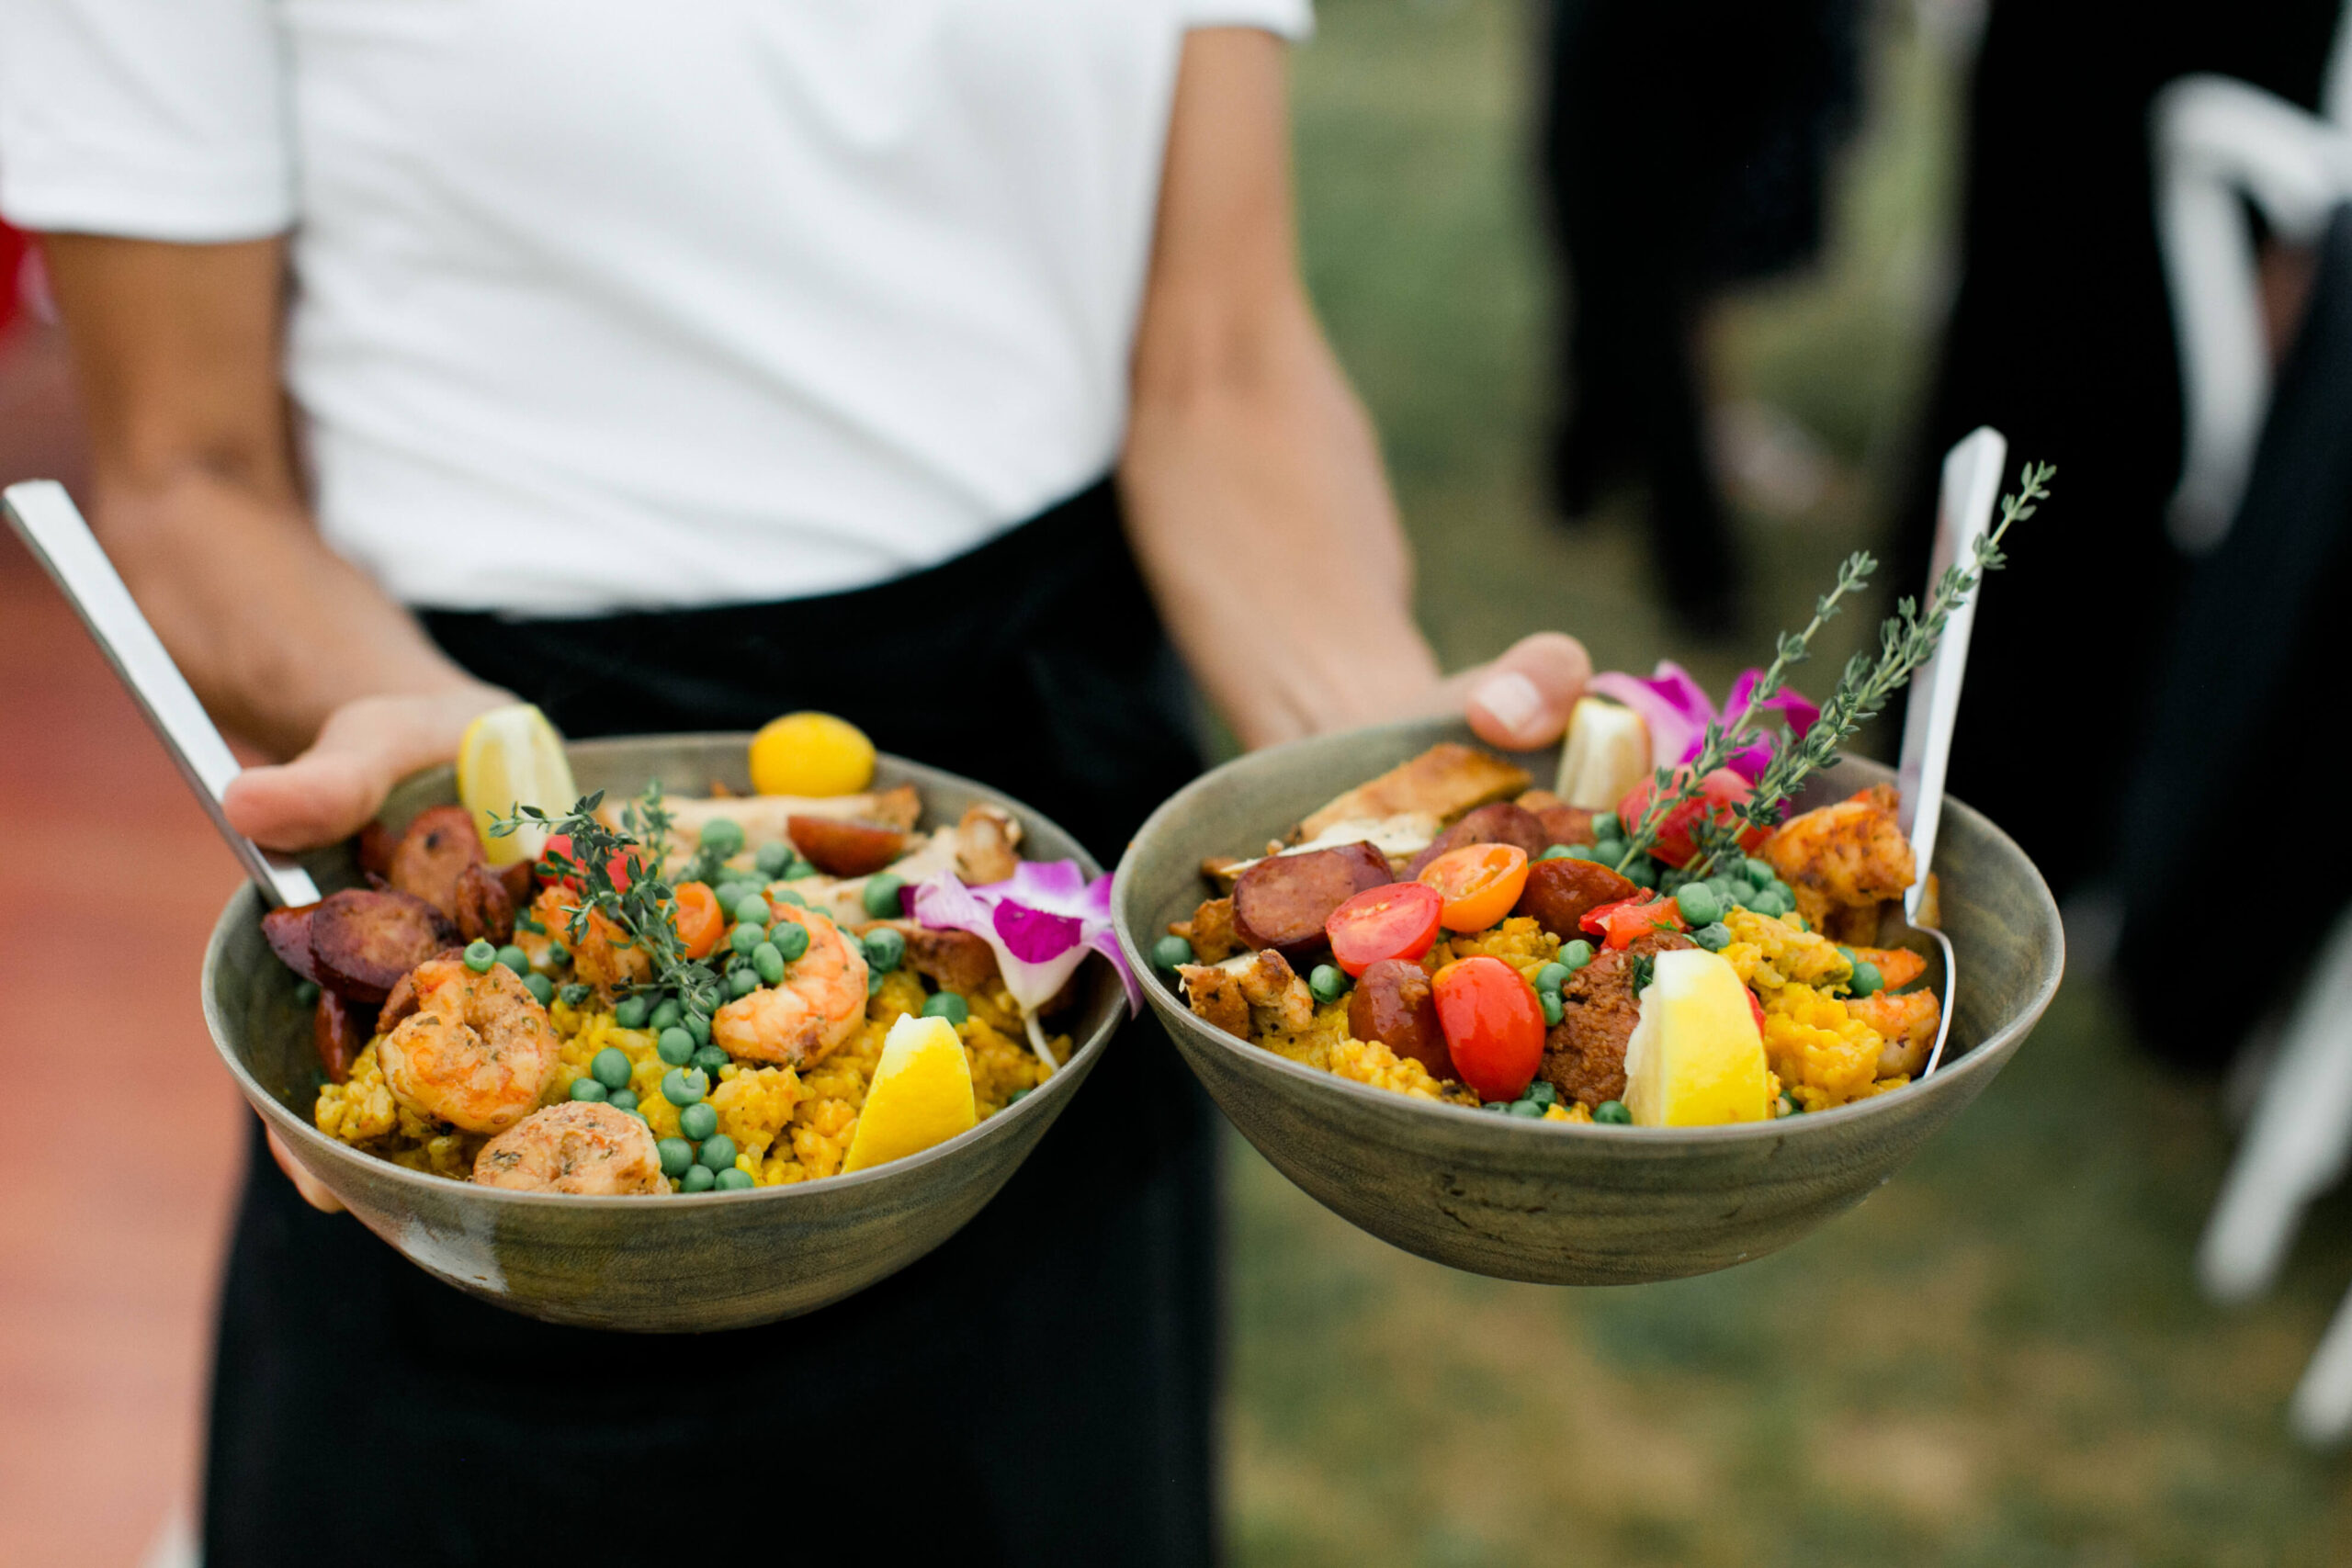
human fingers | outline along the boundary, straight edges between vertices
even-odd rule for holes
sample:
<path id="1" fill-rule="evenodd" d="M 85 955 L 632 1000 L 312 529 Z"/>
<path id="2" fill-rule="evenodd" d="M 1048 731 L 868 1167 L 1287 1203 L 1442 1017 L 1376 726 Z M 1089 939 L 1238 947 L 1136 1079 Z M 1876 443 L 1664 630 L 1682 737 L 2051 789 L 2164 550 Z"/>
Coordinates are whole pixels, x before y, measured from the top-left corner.
<path id="1" fill-rule="evenodd" d="M 413 771 L 453 758 L 470 719 L 491 707 L 514 699 L 496 688 L 471 685 L 440 694 L 369 696 L 347 704 L 332 713 L 311 748 L 287 763 L 246 769 L 224 791 L 223 808 L 237 829 L 266 848 L 292 852 L 335 842 L 356 831 L 376 814 L 392 785 Z"/>
<path id="2" fill-rule="evenodd" d="M 343 1212 L 344 1206 L 334 1194 L 298 1162 L 275 1130 L 266 1131 L 266 1140 L 274 1160 L 310 1206 L 322 1213 L 332 1213 Z"/>
<path id="3" fill-rule="evenodd" d="M 1531 750 L 1558 740 L 1566 731 L 1575 704 L 1593 672 L 1590 659 L 1580 642 L 1566 634 L 1547 632 L 1523 637 L 1496 660 L 1451 676 L 1445 683 L 1449 707 L 1458 706 L 1481 739 L 1507 750 Z"/>

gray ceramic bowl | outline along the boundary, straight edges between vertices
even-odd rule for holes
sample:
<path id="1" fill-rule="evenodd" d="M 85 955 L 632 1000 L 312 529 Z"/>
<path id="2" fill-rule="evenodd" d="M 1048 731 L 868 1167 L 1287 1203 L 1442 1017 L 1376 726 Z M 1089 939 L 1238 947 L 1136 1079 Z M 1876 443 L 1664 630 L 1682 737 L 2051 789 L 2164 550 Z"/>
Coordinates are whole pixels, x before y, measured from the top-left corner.
<path id="1" fill-rule="evenodd" d="M 2057 909 L 2036 869 L 2009 839 L 1964 804 L 1947 803 L 1937 857 L 1944 922 L 1962 980 L 1946 1063 L 1932 1078 L 1852 1106 L 1766 1123 L 1670 1130 L 1526 1122 L 1379 1091 L 1288 1061 L 1206 1025 L 1148 962 L 1148 945 L 1207 895 L 1198 869 L 1204 856 L 1250 853 L 1333 796 L 1442 740 L 1474 739 L 1459 722 L 1429 719 L 1311 739 L 1243 757 L 1204 775 L 1160 807 L 1139 832 L 1117 872 L 1113 905 L 1120 940 L 1151 1004 L 1188 1063 L 1244 1135 L 1283 1173 L 1342 1218 L 1409 1252 L 1475 1273 L 1554 1284 L 1635 1284 L 1715 1270 L 1778 1250 L 1868 1196 L 1989 1084 L 2040 1017 L 2059 984 L 2064 953 Z M 1847 761 L 1799 805 L 1818 805 L 1888 775 L 1876 764 Z M 1548 784 L 1551 756 L 1520 760 Z"/>
<path id="2" fill-rule="evenodd" d="M 793 1187 L 664 1198 L 605 1199 L 507 1191 L 414 1173 L 320 1134 L 311 1121 L 319 1076 L 307 1010 L 294 999 L 296 980 L 259 934 L 260 898 L 250 886 L 230 898 L 206 952 L 203 1006 L 216 1046 L 246 1099 L 296 1156 L 368 1228 L 436 1278 L 503 1306 L 548 1321 L 644 1332 L 720 1330 L 789 1317 L 837 1302 L 903 1268 L 950 1237 L 996 1193 L 1075 1095 L 1124 1016 L 1124 995 L 1108 964 L 1090 962 L 1084 1007 L 1069 1029 L 1080 1044 L 1073 1060 L 1031 1095 L 969 1132 L 922 1154 L 867 1171 Z M 572 744 L 569 750 L 580 789 L 634 795 L 654 777 L 675 794 L 700 794 L 716 783 L 748 791 L 747 735 L 645 737 Z M 1075 858 L 1094 875 L 1099 868 L 1071 837 L 1036 812 L 957 776 L 885 756 L 878 765 L 877 786 L 913 782 L 922 792 L 926 823 L 953 822 L 976 799 L 1002 803 L 1023 821 L 1030 858 Z M 452 771 L 442 766 L 402 783 L 383 815 L 395 830 L 423 807 L 455 799 Z M 346 850 L 311 863 L 328 889 L 357 880 Z"/>

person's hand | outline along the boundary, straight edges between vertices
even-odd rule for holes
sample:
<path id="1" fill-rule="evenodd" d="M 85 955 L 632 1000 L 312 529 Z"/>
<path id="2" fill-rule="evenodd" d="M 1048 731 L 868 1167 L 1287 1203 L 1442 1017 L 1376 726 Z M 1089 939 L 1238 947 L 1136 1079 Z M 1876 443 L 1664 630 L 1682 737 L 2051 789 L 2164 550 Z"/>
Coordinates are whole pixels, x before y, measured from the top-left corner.
<path id="1" fill-rule="evenodd" d="M 1577 639 L 1561 633 L 1540 633 L 1524 637 L 1497 660 L 1448 677 L 1440 687 L 1439 711 L 1464 713 L 1475 733 L 1485 742 L 1506 750 L 1527 750 L 1555 742 L 1565 734 L 1576 702 L 1593 672 L 1589 655 Z"/>
<path id="2" fill-rule="evenodd" d="M 285 764 L 248 769 L 228 785 L 223 808 L 236 829 L 265 847 L 292 852 L 330 844 L 356 831 L 376 815 L 391 786 L 409 773 L 454 757 L 467 725 L 479 714 L 513 698 L 496 688 L 471 683 L 433 694 L 370 696 L 349 703 L 333 712 L 310 749 Z M 344 1207 L 334 1195 L 298 1163 L 273 1129 L 266 1137 L 273 1158 L 307 1203 L 323 1213 L 339 1213 Z"/>
<path id="3" fill-rule="evenodd" d="M 332 712 L 310 748 L 287 763 L 246 769 L 225 790 L 222 807 L 236 829 L 268 849 L 293 853 L 335 842 L 359 830 L 377 813 L 393 784 L 412 772 L 453 759 L 469 721 L 488 709 L 515 700 L 499 688 L 470 682 L 435 694 L 368 696 L 346 704 Z"/>

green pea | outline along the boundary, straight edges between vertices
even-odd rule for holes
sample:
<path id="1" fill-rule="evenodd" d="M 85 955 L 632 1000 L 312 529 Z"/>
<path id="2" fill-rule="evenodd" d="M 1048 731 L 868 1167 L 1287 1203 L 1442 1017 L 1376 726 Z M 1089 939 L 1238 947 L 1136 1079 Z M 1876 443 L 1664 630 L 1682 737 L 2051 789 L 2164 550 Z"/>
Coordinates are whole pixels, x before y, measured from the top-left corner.
<path id="1" fill-rule="evenodd" d="M 731 1191 L 750 1190 L 756 1185 L 754 1178 L 740 1168 L 731 1167 L 716 1174 L 715 1184 L 718 1190 Z"/>
<path id="2" fill-rule="evenodd" d="M 1849 987 L 1850 994 L 1857 998 L 1867 998 L 1882 990 L 1884 984 L 1882 973 L 1874 964 L 1869 961 L 1859 961 L 1854 965 Z"/>
<path id="3" fill-rule="evenodd" d="M 1539 990 L 1538 995 L 1546 1027 L 1556 1026 L 1561 1022 L 1564 1016 L 1564 1001 L 1557 990 Z"/>
<path id="4" fill-rule="evenodd" d="M 1317 964 L 1312 971 L 1309 977 L 1309 989 L 1317 1002 L 1327 1004 L 1336 1001 L 1349 990 L 1349 981 L 1343 971 L 1331 964 Z"/>
<path id="5" fill-rule="evenodd" d="M 1015 1090 L 1008 1096 L 1005 1103 L 1008 1108 L 1013 1104 L 1027 1097 L 1032 1091 L 1031 1088 L 1026 1087 Z"/>
<path id="6" fill-rule="evenodd" d="M 729 934 L 729 945 L 734 953 L 747 956 L 758 946 L 768 940 L 768 931 L 764 925 L 748 922 L 736 924 Z"/>
<path id="7" fill-rule="evenodd" d="M 718 1117 L 716 1110 L 706 1101 L 685 1107 L 679 1113 L 680 1131 L 685 1137 L 698 1141 L 708 1138 L 717 1132 Z"/>
<path id="8" fill-rule="evenodd" d="M 1580 970 L 1594 961 L 1595 950 L 1589 942 L 1577 938 L 1566 943 L 1560 949 L 1559 962 L 1566 965 L 1571 973 Z"/>
<path id="9" fill-rule="evenodd" d="M 1546 1108 L 1531 1100 L 1521 1100 L 1510 1104 L 1507 1114 L 1524 1119 L 1541 1119 L 1544 1116 Z"/>
<path id="10" fill-rule="evenodd" d="M 742 896 L 730 908 L 735 921 L 764 927 L 773 919 L 773 912 L 769 902 L 763 893 L 753 892 Z"/>
<path id="11" fill-rule="evenodd" d="M 711 1190 L 715 1185 L 715 1178 L 712 1172 L 698 1163 L 689 1167 L 684 1172 L 681 1181 L 682 1191 L 691 1194 Z"/>
<path id="12" fill-rule="evenodd" d="M 1681 887 L 1676 894 L 1676 901 L 1686 925 L 1695 929 L 1714 924 L 1719 920 L 1723 912 L 1720 900 L 1714 890 L 1702 883 L 1691 883 Z"/>
<path id="13" fill-rule="evenodd" d="M 564 985 L 558 993 L 560 999 L 568 1007 L 578 1008 L 584 1004 L 593 993 L 593 987 L 585 984 L 576 982 Z"/>
<path id="14" fill-rule="evenodd" d="M 695 1050 L 691 1059 L 691 1065 L 715 1078 L 719 1070 L 729 1064 L 729 1059 L 725 1050 L 714 1045 L 704 1045 Z"/>
<path id="15" fill-rule="evenodd" d="M 1640 888 L 1650 889 L 1657 886 L 1658 876 L 1656 863 L 1646 855 L 1637 857 L 1622 874 Z"/>
<path id="16" fill-rule="evenodd" d="M 1746 880 L 1752 886 L 1759 889 L 1774 883 L 1777 879 L 1774 870 L 1769 863 L 1758 858 L 1748 857 L 1744 860 L 1739 868 Z"/>
<path id="17" fill-rule="evenodd" d="M 867 914 L 876 919 L 897 918 L 903 914 L 902 895 L 905 885 L 904 878 L 885 873 L 870 876 L 862 890 L 862 902 Z"/>
<path id="18" fill-rule="evenodd" d="M 628 1086 L 631 1079 L 632 1065 L 628 1056 L 616 1047 L 607 1046 L 597 1053 L 590 1066 L 590 1074 L 608 1089 L 619 1089 Z"/>
<path id="19" fill-rule="evenodd" d="M 960 1026 L 969 1019 L 968 1004 L 964 997 L 952 991 L 943 991 L 927 998 L 922 1010 L 922 1016 L 945 1019 L 954 1026 Z"/>
<path id="20" fill-rule="evenodd" d="M 886 972 L 869 965 L 866 987 L 869 999 L 877 995 L 887 977 Z"/>
<path id="21" fill-rule="evenodd" d="M 690 1012 L 685 1015 L 683 1025 L 693 1037 L 698 1046 L 707 1044 L 711 1037 L 711 1024 L 707 1016 Z"/>
<path id="22" fill-rule="evenodd" d="M 1547 1080 L 1539 1078 L 1532 1081 L 1521 1099 L 1531 1101 L 1547 1109 L 1557 1103 L 1558 1094 L 1555 1086 Z"/>
<path id="23" fill-rule="evenodd" d="M 554 983 L 545 975 L 532 974 L 524 977 L 524 987 L 542 1007 L 548 1005 L 554 998 L 556 992 Z"/>
<path id="24" fill-rule="evenodd" d="M 729 860 L 741 852 L 745 842 L 745 831 L 740 824 L 729 818 L 718 818 L 706 823 L 700 835 L 700 848 L 718 861 Z"/>
<path id="25" fill-rule="evenodd" d="M 656 1143 L 662 1174 L 673 1179 L 681 1177 L 695 1161 L 695 1151 L 693 1145 L 684 1138 L 672 1137 L 661 1139 Z"/>
<path id="26" fill-rule="evenodd" d="M 1609 1125 L 1629 1125 L 1632 1122 L 1631 1111 L 1620 1100 L 1612 1100 L 1602 1102 L 1593 1110 L 1593 1119 L 1595 1122 Z"/>
<path id="27" fill-rule="evenodd" d="M 797 922 L 780 920 L 770 933 L 769 940 L 787 964 L 796 962 L 807 953 L 810 940 L 808 929 Z"/>
<path id="28" fill-rule="evenodd" d="M 774 893 L 772 903 L 786 904 L 804 908 L 808 908 L 807 900 L 798 892 L 789 889 L 782 889 Z M 814 868 L 802 862 L 797 863 L 788 874 L 793 880 L 815 874 Z"/>
<path id="29" fill-rule="evenodd" d="M 1591 819 L 1591 827 L 1597 838 L 1603 840 L 1623 838 L 1623 828 L 1620 817 L 1613 811 L 1600 813 Z"/>
<path id="30" fill-rule="evenodd" d="M 573 1080 L 569 1090 L 571 1100 L 594 1102 L 606 1100 L 609 1092 L 605 1086 L 592 1077 L 584 1076 Z"/>
<path id="31" fill-rule="evenodd" d="M 560 942 L 551 942 L 548 947 L 548 961 L 551 966 L 560 966 L 571 962 L 571 955 L 567 948 Z"/>
<path id="32" fill-rule="evenodd" d="M 733 1166 L 738 1153 L 737 1145 L 731 1138 L 724 1134 L 714 1134 L 702 1142 L 696 1160 L 715 1172 L 722 1171 Z"/>
<path id="33" fill-rule="evenodd" d="M 782 842 L 772 842 L 759 846 L 754 855 L 754 863 L 762 875 L 771 880 L 780 879 L 790 865 L 794 852 L 788 844 Z"/>
<path id="34" fill-rule="evenodd" d="M 682 1108 L 704 1101 L 708 1090 L 708 1077 L 698 1069 L 673 1067 L 662 1078 L 661 1087 L 663 1097 L 674 1106 Z"/>
<path id="35" fill-rule="evenodd" d="M 1534 858 L 1539 861 L 1545 861 L 1572 858 L 1587 858 L 1577 854 L 1577 847 L 1555 843 L 1548 846 Z"/>
<path id="36" fill-rule="evenodd" d="M 749 995 L 759 987 L 760 981 L 755 972 L 748 967 L 732 971 L 729 975 L 727 984 L 731 996 L 739 999 Z"/>
<path id="37" fill-rule="evenodd" d="M 1151 951 L 1153 964 L 1159 969 L 1170 972 L 1194 962 L 1194 952 L 1190 942 L 1184 938 L 1171 934 L 1161 937 L 1155 942 Z"/>
<path id="38" fill-rule="evenodd" d="M 867 932 L 862 941 L 869 967 L 886 973 L 896 970 L 903 960 L 906 949 L 905 934 L 893 928 L 884 927 Z"/>
<path id="39" fill-rule="evenodd" d="M 650 1005 L 643 997 L 634 995 L 622 999 L 614 1010 L 615 1022 L 622 1028 L 633 1030 L 641 1029 L 646 1022 L 650 1012 Z"/>
<path id="40" fill-rule="evenodd" d="M 308 1009 L 315 1006 L 321 994 L 321 988 L 317 983 L 306 979 L 298 981 L 293 991 L 293 998 L 299 1007 Z"/>
<path id="41" fill-rule="evenodd" d="M 787 970 L 780 952 L 772 942 L 763 942 L 752 950 L 752 956 L 754 969 L 763 982 L 773 985 L 780 984 Z"/>
<path id="42" fill-rule="evenodd" d="M 1776 918 L 1789 911 L 1792 905 L 1781 902 L 1776 888 L 1767 888 L 1757 891 L 1747 902 L 1747 908 L 1755 913 L 1769 918 Z"/>
<path id="43" fill-rule="evenodd" d="M 657 1039 L 656 1051 L 661 1060 L 671 1066 L 684 1066 L 691 1059 L 696 1048 L 696 1043 L 692 1034 L 681 1026 L 673 1025 L 662 1030 Z"/>
<path id="44" fill-rule="evenodd" d="M 1690 932 L 1690 939 L 1701 948 L 1711 953 L 1720 953 L 1731 943 L 1732 937 L 1726 926 L 1718 922 L 1701 927 Z"/>
<path id="45" fill-rule="evenodd" d="M 679 1025 L 683 1016 L 683 1009 L 676 998 L 664 998 L 652 1010 L 648 1019 L 648 1027 L 658 1032 Z"/>
<path id="46" fill-rule="evenodd" d="M 1557 994 L 1574 971 L 1570 964 L 1553 961 L 1544 965 L 1537 972 L 1533 983 L 1538 991 Z"/>
<path id="47" fill-rule="evenodd" d="M 494 958 L 496 964 L 505 965 L 519 977 L 531 974 L 531 966 L 528 955 L 520 946 L 510 943 L 496 949 Z"/>
<path id="48" fill-rule="evenodd" d="M 485 940 L 476 940 L 469 944 L 464 951 L 463 957 L 468 967 L 476 974 L 486 974 L 497 960 L 498 949 Z"/>
<path id="49" fill-rule="evenodd" d="M 795 881 L 809 878 L 818 874 L 816 867 L 805 858 L 797 856 L 786 871 L 785 880 Z"/>
<path id="50" fill-rule="evenodd" d="M 544 923 L 526 913 L 517 915 L 514 924 L 518 930 L 535 934 L 545 935 L 548 929 Z"/>
<path id="51" fill-rule="evenodd" d="M 607 1101 L 616 1109 L 636 1113 L 639 1107 L 639 1098 L 633 1089 L 623 1089 L 611 1091 Z"/>
<path id="52" fill-rule="evenodd" d="M 1603 853 L 1597 845 L 1577 844 L 1566 846 L 1565 857 L 1598 863 L 1603 863 Z"/>

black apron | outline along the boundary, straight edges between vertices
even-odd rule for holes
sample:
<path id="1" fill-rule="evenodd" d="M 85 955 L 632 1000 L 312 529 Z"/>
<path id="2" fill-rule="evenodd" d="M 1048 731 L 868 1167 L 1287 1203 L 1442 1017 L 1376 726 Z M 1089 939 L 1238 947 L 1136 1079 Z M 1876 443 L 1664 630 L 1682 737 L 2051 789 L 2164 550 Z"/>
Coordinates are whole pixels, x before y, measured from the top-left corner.
<path id="1" fill-rule="evenodd" d="M 1211 1436 L 1217 1366 L 1217 1213 L 1207 1103 L 1152 1021 L 1129 1025 L 1026 1165 L 966 1230 L 897 1276 L 822 1312 L 765 1327 L 696 1337 L 628 1336 L 538 1324 L 440 1285 L 345 1216 L 309 1210 L 268 1158 L 257 1131 L 224 1287 L 205 1497 L 206 1566 L 697 1560 L 889 1561 L 918 1549 L 978 1563 L 1206 1563 L 1216 1556 Z M 454 660 L 540 705 L 569 736 L 748 728 L 802 707 L 842 713 L 887 750 L 965 773 L 1024 799 L 1069 828 L 1108 866 L 1150 808 L 1197 772 L 1179 672 L 1125 547 L 1105 483 L 948 564 L 873 589 L 788 603 L 556 622 L 428 612 L 424 624 Z"/>

